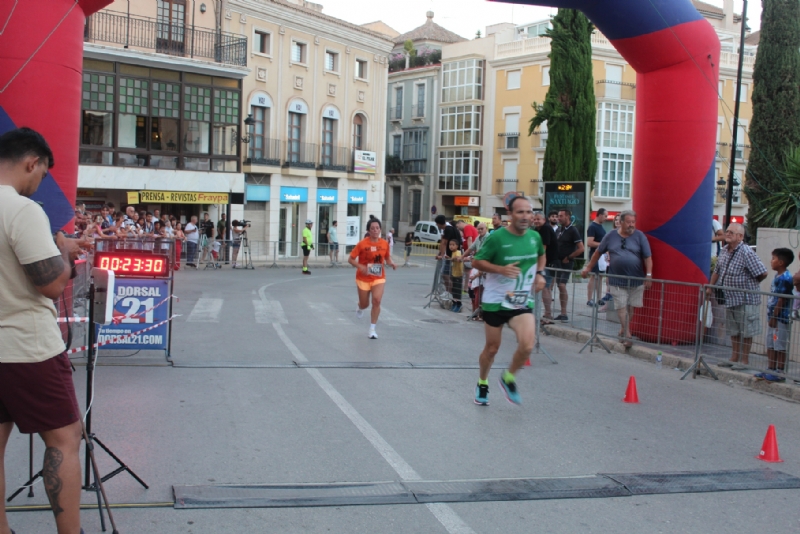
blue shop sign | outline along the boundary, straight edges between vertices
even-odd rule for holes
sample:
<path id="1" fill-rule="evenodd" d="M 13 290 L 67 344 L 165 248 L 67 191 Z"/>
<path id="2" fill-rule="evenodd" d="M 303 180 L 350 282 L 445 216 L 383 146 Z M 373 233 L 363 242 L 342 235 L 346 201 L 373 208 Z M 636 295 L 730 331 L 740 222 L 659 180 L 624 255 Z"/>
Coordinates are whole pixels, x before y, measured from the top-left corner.
<path id="1" fill-rule="evenodd" d="M 308 202 L 308 188 L 298 187 L 289 187 L 281 186 L 280 193 L 280 200 L 283 202 L 296 202 L 303 203 Z"/>
<path id="2" fill-rule="evenodd" d="M 364 190 L 348 190 L 348 199 L 347 204 L 366 204 L 366 200 L 367 192 Z"/>
<path id="3" fill-rule="evenodd" d="M 166 302 L 159 306 L 156 306 L 170 296 L 169 280 L 117 279 L 115 289 L 113 315 L 118 324 L 97 326 L 97 342 L 101 343 L 130 334 L 136 334 L 129 337 L 117 340 L 117 342 L 102 346 L 101 350 L 111 349 L 118 350 L 166 350 L 168 346 L 168 322 L 147 332 L 142 331 L 167 319 L 170 309 L 170 303 Z"/>
<path id="4" fill-rule="evenodd" d="M 338 190 L 334 189 L 317 189 L 317 204 L 334 204 L 338 203 Z"/>
<path id="5" fill-rule="evenodd" d="M 266 185 L 256 185 L 246 184 L 246 201 L 253 201 L 268 202 L 270 199 L 270 186 Z"/>

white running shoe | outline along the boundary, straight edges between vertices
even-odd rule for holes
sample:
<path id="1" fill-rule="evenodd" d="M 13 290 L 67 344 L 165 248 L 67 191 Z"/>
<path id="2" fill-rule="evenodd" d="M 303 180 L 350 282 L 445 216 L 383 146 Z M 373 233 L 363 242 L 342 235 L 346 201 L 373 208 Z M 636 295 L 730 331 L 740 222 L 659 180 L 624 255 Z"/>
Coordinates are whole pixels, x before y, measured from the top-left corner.
<path id="1" fill-rule="evenodd" d="M 375 329 L 370 329 L 369 332 L 368 338 L 371 339 L 378 339 L 378 337 Z"/>
<path id="2" fill-rule="evenodd" d="M 357 307 L 356 313 L 356 317 L 359 319 L 362 319 L 363 317 L 363 310 Z"/>

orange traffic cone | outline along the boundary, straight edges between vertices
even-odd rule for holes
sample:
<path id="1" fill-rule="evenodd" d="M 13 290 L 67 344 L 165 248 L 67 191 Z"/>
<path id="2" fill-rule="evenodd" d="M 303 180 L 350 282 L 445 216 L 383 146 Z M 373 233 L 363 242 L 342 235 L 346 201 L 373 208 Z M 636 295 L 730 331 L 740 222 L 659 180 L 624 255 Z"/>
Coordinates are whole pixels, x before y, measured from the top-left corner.
<path id="1" fill-rule="evenodd" d="M 767 433 L 759 454 L 756 458 L 766 462 L 776 463 L 783 462 L 779 455 L 778 445 L 777 441 L 775 428 L 774 425 L 769 425 Z"/>
<path id="2" fill-rule="evenodd" d="M 625 396 L 623 401 L 627 403 L 639 403 L 635 377 L 631 375 L 628 385 Z"/>
<path id="3" fill-rule="evenodd" d="M 532 365 L 531 362 L 530 358 L 529 357 L 526 361 L 525 366 L 530 366 Z"/>

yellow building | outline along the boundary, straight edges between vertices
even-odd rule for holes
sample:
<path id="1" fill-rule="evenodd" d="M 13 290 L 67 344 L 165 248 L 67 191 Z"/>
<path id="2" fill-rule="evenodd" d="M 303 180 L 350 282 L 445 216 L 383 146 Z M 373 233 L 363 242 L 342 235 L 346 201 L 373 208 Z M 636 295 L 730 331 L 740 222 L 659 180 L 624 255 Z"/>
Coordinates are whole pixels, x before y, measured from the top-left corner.
<path id="1" fill-rule="evenodd" d="M 519 191 L 541 202 L 543 193 L 542 168 L 547 138 L 547 129 L 544 123 L 532 136 L 528 135 L 529 122 L 534 117 L 533 102 L 543 103 L 549 88 L 549 66 L 550 38 L 542 36 L 548 25 L 547 19 L 518 27 L 511 37 L 508 33 L 497 34 L 494 55 L 489 64 L 494 71 L 494 101 L 493 130 L 497 132 L 493 139 L 484 138 L 485 152 L 492 155 L 491 175 L 484 178 L 484 191 L 490 195 L 485 204 L 502 212 L 502 196 L 511 191 Z M 612 214 L 632 207 L 632 180 L 635 125 L 636 74 L 602 34 L 596 32 L 592 37 L 592 57 L 597 107 L 597 131 L 598 171 L 591 204 L 592 212 L 603 206 Z M 694 4 L 716 29 L 722 44 L 719 116 L 718 154 L 716 167 L 719 192 L 715 206 L 715 216 L 721 220 L 724 209 L 724 180 L 728 179 L 736 77 L 738 43 L 741 19 L 733 14 L 732 2 L 726 1 L 725 9 L 698 2 Z M 755 57 L 754 46 L 748 46 L 745 56 L 741 103 L 736 166 L 737 182 L 741 184 L 749 153 L 746 131 L 751 116 L 752 70 Z M 734 188 L 733 215 L 743 217 L 746 211 L 746 200 L 740 192 L 741 185 Z"/>

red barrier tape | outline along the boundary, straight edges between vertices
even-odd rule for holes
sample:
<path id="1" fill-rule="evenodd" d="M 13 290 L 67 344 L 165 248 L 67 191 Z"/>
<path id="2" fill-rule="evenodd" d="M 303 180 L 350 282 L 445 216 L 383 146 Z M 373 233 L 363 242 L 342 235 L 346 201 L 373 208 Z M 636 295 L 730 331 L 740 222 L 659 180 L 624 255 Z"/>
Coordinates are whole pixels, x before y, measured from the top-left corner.
<path id="1" fill-rule="evenodd" d="M 105 345 L 116 343 L 124 339 L 141 334 L 161 326 L 167 323 L 176 317 L 181 315 L 174 315 L 169 318 L 156 324 L 144 329 L 124 335 L 118 336 L 103 342 L 94 344 L 93 347 L 98 348 Z M 76 348 L 70 349 L 65 353 L 69 355 L 88 350 L 89 346 L 85 346 Z"/>

